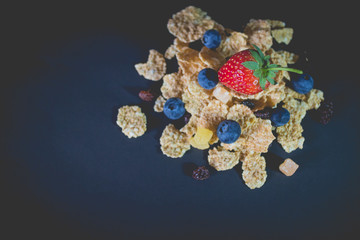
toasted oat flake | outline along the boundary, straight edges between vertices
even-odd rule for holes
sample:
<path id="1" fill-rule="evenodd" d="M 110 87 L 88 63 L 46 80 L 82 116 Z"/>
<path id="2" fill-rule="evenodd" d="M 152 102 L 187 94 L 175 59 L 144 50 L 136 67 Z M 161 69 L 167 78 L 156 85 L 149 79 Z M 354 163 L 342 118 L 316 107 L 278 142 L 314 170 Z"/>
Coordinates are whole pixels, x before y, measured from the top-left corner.
<path id="1" fill-rule="evenodd" d="M 213 28 L 214 22 L 207 14 L 207 13 L 203 11 L 199 8 L 193 6 L 189 6 L 182 10 L 172 16 L 172 19 L 169 19 L 167 26 L 169 32 L 182 41 L 186 43 L 195 41 L 201 38 L 204 33 L 208 30 Z"/>
<path id="2" fill-rule="evenodd" d="M 175 38 L 174 41 L 174 43 L 167 48 L 164 55 L 166 59 L 172 59 L 178 52 L 183 50 L 186 46 L 187 48 L 189 44 L 183 42 L 177 38 Z"/>
<path id="3" fill-rule="evenodd" d="M 292 39 L 293 35 L 293 31 L 294 32 L 292 28 L 284 28 L 280 29 L 277 29 L 271 30 L 271 34 L 275 40 L 279 43 L 286 43 L 284 44 L 288 45 Z"/>
<path id="4" fill-rule="evenodd" d="M 259 155 L 261 154 L 258 153 L 253 153 L 247 155 L 244 160 L 242 166 L 243 171 L 242 176 L 245 183 L 250 189 L 253 189 L 262 187 L 266 180 L 267 176 L 266 170 L 265 169 L 266 165 L 265 158 Z"/>
<path id="5" fill-rule="evenodd" d="M 208 105 L 209 101 L 209 99 L 203 98 L 205 99 L 198 98 L 190 93 L 188 90 L 189 89 L 185 89 L 183 94 L 182 95 L 182 99 L 185 105 L 185 107 L 186 111 L 187 111 L 194 116 L 200 117 L 200 115 L 203 109 Z"/>
<path id="6" fill-rule="evenodd" d="M 202 111 L 200 115 L 200 117 L 198 121 L 198 126 L 200 126 L 204 128 L 212 130 L 214 132 L 214 136 L 216 134 L 216 130 L 220 122 L 226 119 L 226 116 L 228 112 L 228 106 L 217 100 L 212 100 Z"/>
<path id="7" fill-rule="evenodd" d="M 226 61 L 224 56 L 218 52 L 214 50 L 212 50 L 206 47 L 202 47 L 201 52 L 200 50 L 199 56 L 203 63 L 209 68 L 211 68 L 217 70 L 223 65 Z"/>
<path id="8" fill-rule="evenodd" d="M 281 55 L 287 63 L 288 64 L 295 64 L 299 58 L 299 56 L 293 53 L 287 51 L 281 50 L 276 52 Z"/>
<path id="9" fill-rule="evenodd" d="M 311 89 L 310 92 L 305 95 L 305 104 L 306 102 L 308 106 L 308 110 L 314 109 L 318 109 L 320 107 L 321 103 L 324 99 L 324 95 L 322 91 L 317 89 Z"/>
<path id="10" fill-rule="evenodd" d="M 188 123 L 179 130 L 184 133 L 189 137 L 191 137 L 196 133 L 197 129 L 197 126 L 198 118 L 195 116 L 191 116 Z"/>
<path id="11" fill-rule="evenodd" d="M 189 48 L 184 48 L 184 49 L 176 54 L 176 57 L 181 70 L 183 74 L 189 77 L 194 75 L 195 74 L 196 74 L 204 68 L 207 66 L 201 61 L 201 60 L 199 56 L 199 51 Z"/>
<path id="12" fill-rule="evenodd" d="M 170 125 L 167 125 L 162 134 L 160 138 L 160 143 L 162 152 L 167 156 L 173 158 L 178 158 L 182 157 L 185 153 L 187 151 L 190 149 L 190 144 L 188 140 L 188 138 L 186 134 L 181 132 L 177 129 L 175 127 L 173 124 L 168 124 Z"/>
<path id="13" fill-rule="evenodd" d="M 175 97 L 180 99 L 183 91 L 183 83 L 181 77 L 181 73 L 179 72 L 177 73 L 166 74 L 163 78 L 163 84 L 160 89 L 162 93 L 162 94 L 166 99 Z"/>
<path id="14" fill-rule="evenodd" d="M 231 31 L 230 36 L 226 36 L 226 38 L 222 40 L 220 46 L 215 50 L 225 57 L 229 57 L 240 51 L 250 48 L 247 44 L 247 42 L 248 36 L 243 33 L 234 31 Z"/>
<path id="15" fill-rule="evenodd" d="M 308 106 L 305 102 L 297 100 L 293 98 L 283 100 L 286 103 L 282 106 L 290 112 L 290 119 L 288 123 L 280 127 L 276 127 L 277 140 L 281 145 L 286 152 L 290 153 L 298 148 L 302 149 L 305 138 L 302 135 L 303 129 L 301 125 L 301 120 L 305 117 Z"/>
<path id="16" fill-rule="evenodd" d="M 285 26 L 285 22 L 278 20 L 266 20 L 270 25 L 272 29 L 277 28 L 284 28 Z"/>
<path id="17" fill-rule="evenodd" d="M 160 95 L 155 101 L 154 107 L 154 111 L 157 112 L 163 112 L 163 108 L 166 101 L 166 99 L 162 96 Z"/>
<path id="18" fill-rule="evenodd" d="M 143 135 L 146 131 L 146 124 L 147 122 L 146 117 L 144 113 L 142 113 L 141 108 L 138 106 L 127 106 L 127 105 L 120 108 L 119 107 L 117 118 L 117 125 L 121 127 L 122 128 L 122 132 L 129 138 L 135 138 Z"/>
<path id="19" fill-rule="evenodd" d="M 251 19 L 245 28 L 244 31 L 248 36 L 248 44 L 252 44 L 257 46 L 264 52 L 269 49 L 272 45 L 273 44 L 272 37 L 270 31 L 271 28 L 269 23 L 265 20 L 258 19 L 260 20 Z"/>
<path id="20" fill-rule="evenodd" d="M 161 79 L 164 75 L 166 72 L 166 63 L 164 58 L 163 55 L 155 50 L 150 50 L 150 53 L 148 58 L 147 63 L 140 63 L 135 65 L 135 67 L 139 75 L 141 75 L 145 78 L 149 80 L 157 81 Z"/>
<path id="21" fill-rule="evenodd" d="M 221 147 L 216 147 L 214 148 L 209 150 L 208 155 L 208 163 L 218 171 L 223 171 L 231 169 L 239 163 L 240 152 L 230 151 L 227 150 Z"/>

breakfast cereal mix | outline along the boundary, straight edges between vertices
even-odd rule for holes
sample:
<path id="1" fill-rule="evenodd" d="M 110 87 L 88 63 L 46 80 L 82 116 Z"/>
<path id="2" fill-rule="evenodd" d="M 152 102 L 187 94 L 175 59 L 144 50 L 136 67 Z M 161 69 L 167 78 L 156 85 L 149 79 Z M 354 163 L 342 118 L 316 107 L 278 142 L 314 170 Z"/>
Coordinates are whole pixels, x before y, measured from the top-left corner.
<path id="1" fill-rule="evenodd" d="M 297 54 L 273 47 L 273 38 L 278 43 L 289 44 L 293 36 L 293 29 L 286 26 L 285 22 L 277 20 L 250 19 L 244 29 L 232 30 L 211 19 L 205 11 L 192 5 L 172 15 L 167 25 L 169 31 L 175 38 L 163 55 L 155 50 L 151 50 L 147 63 L 136 64 L 135 67 L 139 74 L 150 80 L 157 81 L 163 80 L 160 90 L 162 94 L 154 101 L 154 112 L 161 112 L 171 120 L 182 119 L 184 125 L 178 130 L 171 122 L 166 126 L 160 138 L 160 147 L 163 154 L 171 158 L 179 158 L 192 148 L 208 151 L 208 164 L 218 171 L 230 170 L 242 161 L 242 177 L 246 185 L 251 189 L 262 187 L 267 179 L 266 160 L 261 154 L 268 152 L 271 143 L 276 139 L 287 153 L 302 148 L 305 140 L 302 135 L 303 129 L 301 123 L 307 112 L 312 109 L 318 109 L 324 100 L 324 94 L 321 90 L 313 89 L 313 83 L 302 75 L 297 79 L 290 79 L 290 71 L 301 75 L 302 71 L 286 67 L 291 64 L 295 64 L 299 58 Z M 119 109 L 117 123 L 128 138 L 142 136 L 146 130 L 146 118 L 138 106 L 125 106 Z M 290 159 L 286 159 L 280 166 L 279 170 L 288 176 L 292 175 L 299 166 Z M 204 165 L 193 170 L 193 178 L 199 180 L 207 179 L 211 174 Z M 167 73 L 165 59 L 171 59 L 175 57 L 179 67 L 177 72 Z M 323 123 L 327 122 L 333 113 L 333 103 L 324 104 L 324 111 Z M 193 49 L 190 42 L 201 41 L 203 45 L 200 51 Z M 302 81 L 301 89 L 296 87 L 296 81 Z M 153 97 L 144 99 L 153 102 Z"/>

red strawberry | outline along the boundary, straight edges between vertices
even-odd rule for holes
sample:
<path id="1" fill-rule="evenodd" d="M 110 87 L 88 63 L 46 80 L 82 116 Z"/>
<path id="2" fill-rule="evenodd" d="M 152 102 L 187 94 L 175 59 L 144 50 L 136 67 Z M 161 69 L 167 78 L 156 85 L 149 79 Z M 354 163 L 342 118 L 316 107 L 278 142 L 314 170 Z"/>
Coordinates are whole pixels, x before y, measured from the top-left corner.
<path id="1" fill-rule="evenodd" d="M 260 92 L 269 86 L 269 84 L 276 84 L 274 78 L 278 70 L 284 70 L 298 73 L 302 74 L 302 71 L 294 69 L 281 67 L 275 64 L 270 64 L 269 56 L 265 56 L 257 46 L 253 45 L 255 50 L 250 49 L 239 52 L 235 54 L 222 66 L 218 72 L 218 77 L 221 83 L 230 88 L 234 90 L 243 94 L 252 95 Z"/>

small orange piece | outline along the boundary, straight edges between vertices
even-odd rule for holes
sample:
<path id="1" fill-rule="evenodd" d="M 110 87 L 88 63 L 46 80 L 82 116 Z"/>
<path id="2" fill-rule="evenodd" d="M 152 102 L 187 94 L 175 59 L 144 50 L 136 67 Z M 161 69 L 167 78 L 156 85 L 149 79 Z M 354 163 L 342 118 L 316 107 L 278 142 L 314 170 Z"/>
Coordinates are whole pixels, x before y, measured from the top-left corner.
<path id="1" fill-rule="evenodd" d="M 288 158 L 279 166 L 279 170 L 284 174 L 287 176 L 292 176 L 296 171 L 298 169 L 299 165 L 295 163 L 292 159 Z"/>

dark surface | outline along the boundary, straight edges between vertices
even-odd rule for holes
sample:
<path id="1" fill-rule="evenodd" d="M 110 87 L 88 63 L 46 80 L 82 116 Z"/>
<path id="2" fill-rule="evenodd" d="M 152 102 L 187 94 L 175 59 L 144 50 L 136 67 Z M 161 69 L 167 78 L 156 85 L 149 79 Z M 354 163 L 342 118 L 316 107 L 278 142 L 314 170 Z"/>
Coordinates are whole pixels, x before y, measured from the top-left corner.
<path id="1" fill-rule="evenodd" d="M 283 20 L 296 31 L 290 46 L 274 45 L 278 49 L 287 49 L 309 58 L 309 64 L 296 64 L 315 78 L 315 87 L 324 90 L 326 98 L 332 98 L 335 103 L 335 116 L 328 125 L 322 126 L 307 115 L 303 122 L 305 141 L 304 148 L 287 155 L 275 141 L 269 153 L 265 154 L 267 160 L 268 180 L 261 189 L 251 190 L 242 182 L 240 165 L 233 170 L 222 172 L 211 171 L 212 177 L 203 181 L 195 181 L 189 176 L 194 165 L 206 165 L 206 152 L 191 149 L 182 159 L 171 159 L 161 154 L 159 143 L 160 132 L 168 122 L 161 114 L 151 112 L 152 104 L 140 102 L 138 92 L 149 87 L 151 82 L 137 75 L 133 64 L 146 61 L 149 49 L 156 49 L 163 53 L 173 38 L 166 29 L 167 19 L 173 14 L 190 4 L 184 1 L 170 2 L 164 5 L 153 2 L 146 4 L 112 6 L 103 4 L 90 5 L 34 4 L 4 7 L 7 19 L 3 37 L 6 54 L 2 55 L 8 64 L 2 66 L 1 91 L 1 160 L 0 173 L 1 195 L 1 239 L 74 239 L 146 239 L 254 239 L 347 239 L 359 237 L 360 214 L 359 171 L 359 99 L 356 46 L 355 8 L 345 2 L 326 6 L 296 1 L 278 8 L 276 3 L 241 3 L 237 6 L 222 1 L 212 4 L 208 2 L 192 3 L 208 12 L 211 17 L 227 27 L 241 31 L 250 18 L 269 18 Z M 129 140 L 115 123 L 118 106 L 140 104 L 148 117 L 148 130 L 144 136 Z M 293 177 L 287 177 L 278 171 L 278 167 L 285 157 L 290 157 L 301 166 Z"/>

